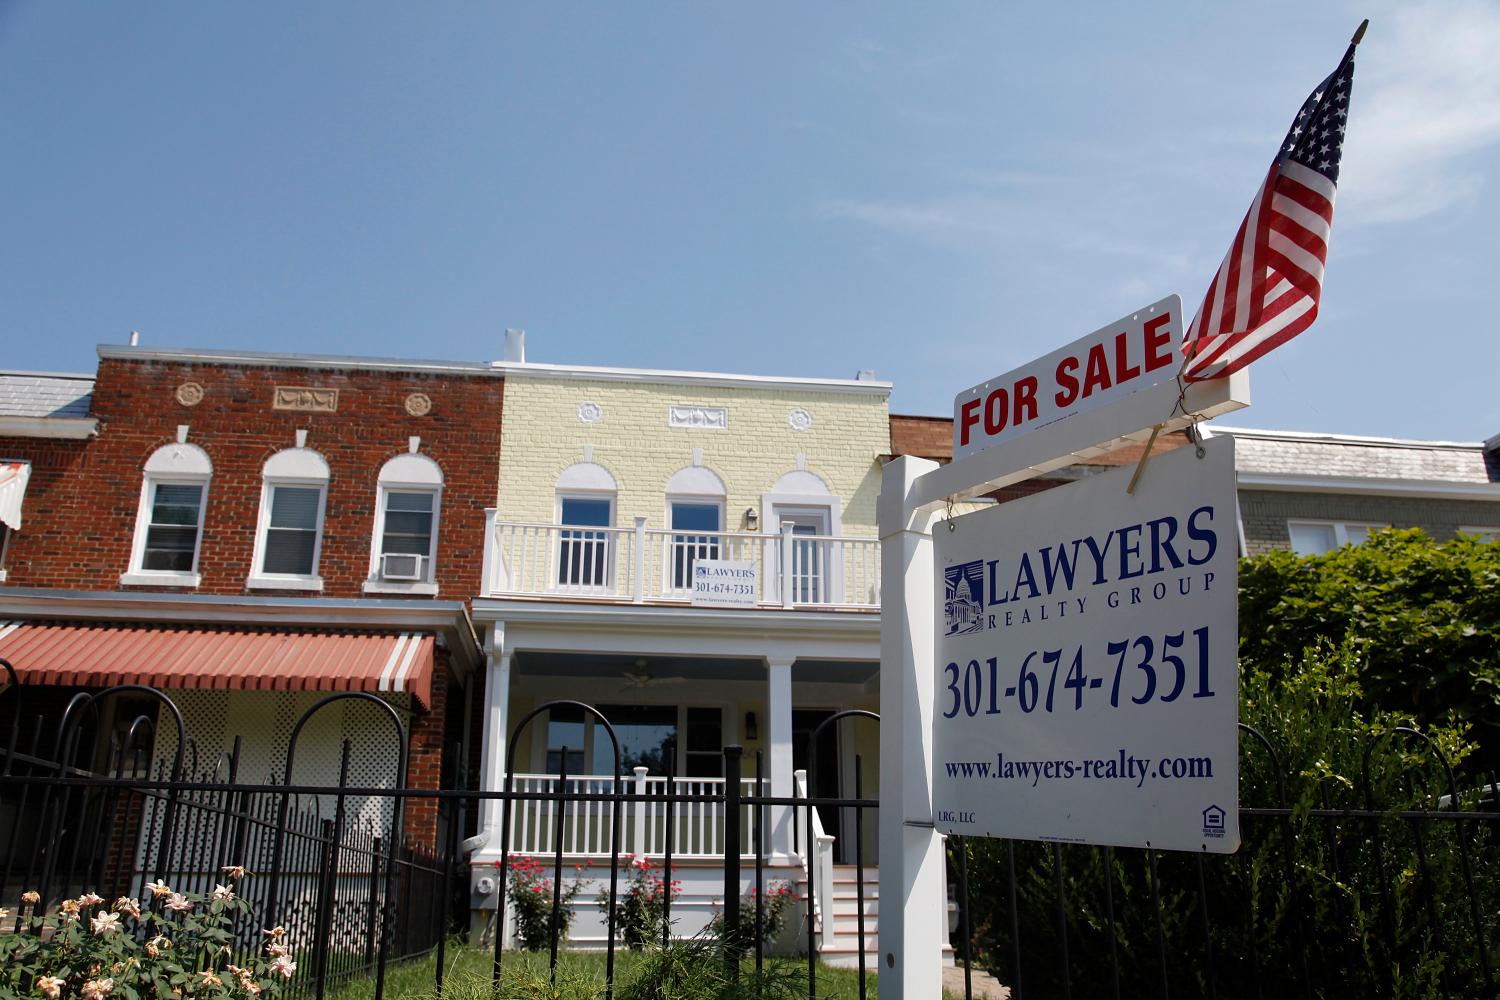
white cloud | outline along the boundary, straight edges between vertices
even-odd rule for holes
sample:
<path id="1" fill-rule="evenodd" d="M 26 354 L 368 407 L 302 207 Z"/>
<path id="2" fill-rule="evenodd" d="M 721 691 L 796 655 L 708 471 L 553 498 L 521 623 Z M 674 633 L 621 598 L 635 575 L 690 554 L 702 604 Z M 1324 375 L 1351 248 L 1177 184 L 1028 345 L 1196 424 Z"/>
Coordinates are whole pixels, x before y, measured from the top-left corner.
<path id="1" fill-rule="evenodd" d="M 1343 217 L 1369 221 L 1402 221 L 1430 215 L 1474 198 L 1483 184 L 1482 167 L 1473 156 L 1500 142 L 1500 5 L 1482 0 L 1407 5 L 1374 20 L 1360 50 L 1339 194 Z"/>

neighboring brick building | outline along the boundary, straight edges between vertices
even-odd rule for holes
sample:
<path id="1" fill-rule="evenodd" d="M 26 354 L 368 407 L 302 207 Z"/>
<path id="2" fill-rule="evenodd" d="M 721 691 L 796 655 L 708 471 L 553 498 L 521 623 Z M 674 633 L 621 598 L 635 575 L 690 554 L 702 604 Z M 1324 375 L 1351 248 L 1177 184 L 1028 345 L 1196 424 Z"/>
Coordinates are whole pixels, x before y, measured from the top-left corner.
<path id="1" fill-rule="evenodd" d="M 325 691 L 378 690 L 410 723 L 408 782 L 418 788 L 455 780 L 459 761 L 444 761 L 444 746 L 462 740 L 483 660 L 469 617 L 468 602 L 478 592 L 484 558 L 486 509 L 495 503 L 504 378 L 488 365 L 101 346 L 96 377 L 0 375 L 0 459 L 28 460 L 21 530 L 8 531 L 0 598 L 0 649 L 30 683 L 76 683 L 94 669 L 101 684 L 137 678 L 172 690 L 201 746 L 243 735 L 256 779 L 283 757 L 290 725 Z M 317 750 L 298 749 L 298 781 L 335 779 L 338 742 L 345 736 L 374 740 L 358 706 L 346 701 L 303 735 Z M 393 747 L 360 754 L 363 784 L 385 783 L 396 763 Z M 419 802 L 407 810 L 410 839 L 431 845 L 436 834 L 436 806 Z M 126 630 L 148 637 L 132 662 L 96 663 L 106 649 L 122 649 Z M 188 641 L 207 644 L 196 659 L 178 655 Z M 270 634 L 281 646 L 256 645 Z"/>

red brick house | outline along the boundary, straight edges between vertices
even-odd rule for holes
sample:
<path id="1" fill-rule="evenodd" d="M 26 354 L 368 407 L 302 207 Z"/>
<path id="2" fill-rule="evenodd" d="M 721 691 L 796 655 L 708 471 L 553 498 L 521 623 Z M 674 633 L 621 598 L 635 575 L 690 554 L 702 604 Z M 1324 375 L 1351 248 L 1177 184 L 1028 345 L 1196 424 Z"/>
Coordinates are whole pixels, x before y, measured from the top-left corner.
<path id="1" fill-rule="evenodd" d="M 0 372 L 0 656 L 14 664 L 34 709 L 73 690 L 137 682 L 164 689 L 180 707 L 200 753 L 242 739 L 241 781 L 279 777 L 291 728 L 304 711 L 330 691 L 371 691 L 389 703 L 409 729 L 407 784 L 428 789 L 458 783 L 468 721 L 484 663 L 467 605 L 480 586 L 487 507 L 495 503 L 504 380 L 488 365 L 104 346 L 95 377 Z M 353 699 L 322 710 L 299 740 L 293 781 L 319 784 L 337 779 L 339 743 L 355 741 L 353 785 L 390 785 L 397 760 L 387 714 Z M 410 843 L 432 846 L 439 830 L 435 804 L 413 799 L 404 821 Z M 161 724 L 156 737 L 157 756 L 176 747 L 175 727 Z"/>

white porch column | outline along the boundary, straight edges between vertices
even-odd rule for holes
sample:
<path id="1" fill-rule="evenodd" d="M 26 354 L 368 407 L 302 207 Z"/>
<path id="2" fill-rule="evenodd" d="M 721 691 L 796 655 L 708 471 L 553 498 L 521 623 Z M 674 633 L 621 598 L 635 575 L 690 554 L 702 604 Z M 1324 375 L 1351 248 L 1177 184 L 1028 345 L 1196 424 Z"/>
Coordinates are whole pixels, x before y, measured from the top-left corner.
<path id="1" fill-rule="evenodd" d="M 767 708 L 769 795 L 791 798 L 793 794 L 793 756 L 791 671 L 794 657 L 779 656 L 766 659 L 768 677 Z M 786 856 L 792 853 L 792 830 L 791 807 L 773 807 L 768 810 L 771 831 L 770 848 L 774 855 Z"/>
<path id="2" fill-rule="evenodd" d="M 941 994 L 942 946 L 947 924 L 943 843 L 933 827 L 930 780 L 934 691 L 934 594 L 931 510 L 910 510 L 910 490 L 916 478 L 938 467 L 936 462 L 904 456 L 885 466 L 878 506 L 881 555 L 880 784 L 879 830 L 882 904 L 879 925 L 879 994 L 883 1000 L 926 1000 Z"/>
<path id="3" fill-rule="evenodd" d="M 485 689 L 485 709 L 483 725 L 480 790 L 492 791 L 503 788 L 506 765 L 505 755 L 508 736 L 508 707 L 513 653 L 505 647 L 505 623 L 497 622 L 493 626 L 488 647 L 488 670 Z M 500 844 L 500 801 L 495 799 L 484 799 L 480 811 L 480 829 L 490 837 L 482 851 L 499 855 L 504 846 Z"/>

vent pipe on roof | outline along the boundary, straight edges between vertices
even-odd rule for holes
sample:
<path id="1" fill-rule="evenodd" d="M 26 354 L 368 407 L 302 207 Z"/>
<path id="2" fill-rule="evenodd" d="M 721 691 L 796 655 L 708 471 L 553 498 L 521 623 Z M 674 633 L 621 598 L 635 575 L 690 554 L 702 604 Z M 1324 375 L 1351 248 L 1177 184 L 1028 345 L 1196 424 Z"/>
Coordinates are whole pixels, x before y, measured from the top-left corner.
<path id="1" fill-rule="evenodd" d="M 870 369 L 857 370 L 856 377 L 856 381 L 871 381 L 875 380 L 875 371 Z"/>
<path id="2" fill-rule="evenodd" d="M 508 362 L 525 364 L 525 330 L 508 328 L 505 332 L 505 351 L 504 360 Z"/>
<path id="3" fill-rule="evenodd" d="M 139 346 L 139 339 L 140 335 L 138 331 L 132 330 L 129 336 L 129 346 Z"/>

